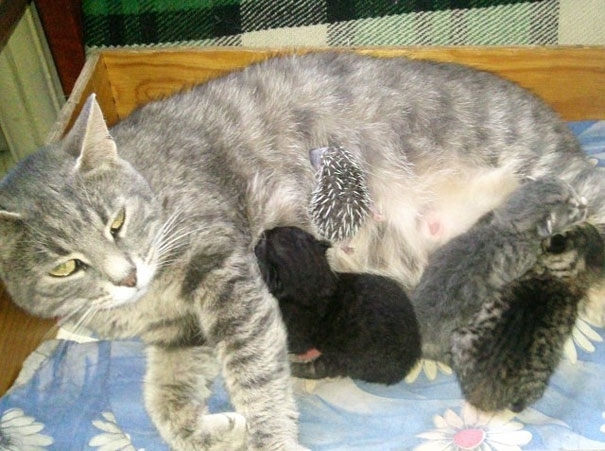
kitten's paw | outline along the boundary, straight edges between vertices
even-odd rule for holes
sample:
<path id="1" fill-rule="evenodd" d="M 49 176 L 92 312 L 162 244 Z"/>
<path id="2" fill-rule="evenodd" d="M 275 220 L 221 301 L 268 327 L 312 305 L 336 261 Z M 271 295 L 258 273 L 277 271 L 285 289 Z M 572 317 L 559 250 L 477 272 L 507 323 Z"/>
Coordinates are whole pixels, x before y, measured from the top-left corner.
<path id="1" fill-rule="evenodd" d="M 246 440 L 246 419 L 241 415 L 234 412 L 228 412 L 224 413 L 203 415 L 200 419 L 198 426 L 194 432 L 188 434 L 183 431 L 176 437 L 169 441 L 172 450 L 177 451 L 193 451 L 197 450 L 212 451 L 242 451 L 247 449 Z"/>
<path id="2" fill-rule="evenodd" d="M 553 232 L 553 217 L 554 213 L 550 213 L 544 221 L 538 224 L 537 231 L 539 237 L 544 239 L 552 236 Z"/>
<path id="3" fill-rule="evenodd" d="M 568 228 L 585 220 L 587 213 L 586 199 L 579 197 L 568 183 L 556 178 L 546 177 L 523 183 L 504 203 L 497 211 L 497 217 L 508 224 L 512 222 L 518 231 L 533 231 L 542 239 L 564 231 Z"/>
<path id="4" fill-rule="evenodd" d="M 537 228 L 538 236 L 543 239 L 564 231 L 571 226 L 579 223 L 586 219 L 586 206 L 578 202 L 569 202 L 550 212 L 543 221 L 539 222 Z"/>

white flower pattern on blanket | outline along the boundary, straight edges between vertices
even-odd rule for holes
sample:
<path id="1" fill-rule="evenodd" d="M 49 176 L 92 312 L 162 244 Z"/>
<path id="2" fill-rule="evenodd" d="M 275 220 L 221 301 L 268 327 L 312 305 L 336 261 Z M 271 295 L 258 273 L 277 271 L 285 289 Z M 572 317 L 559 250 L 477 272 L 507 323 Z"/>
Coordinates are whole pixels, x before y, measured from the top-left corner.
<path id="1" fill-rule="evenodd" d="M 449 366 L 444 363 L 438 361 L 426 359 L 421 359 L 410 371 L 405 378 L 405 382 L 410 384 L 417 380 L 417 379 L 422 372 L 430 381 L 435 380 L 438 374 L 442 373 L 446 375 L 450 375 L 454 372 Z"/>
<path id="2" fill-rule="evenodd" d="M 489 414 L 478 411 L 471 406 L 465 403 L 461 410 L 460 416 L 450 409 L 445 412 L 443 416 L 437 415 L 433 418 L 436 429 L 425 433 L 418 434 L 417 436 L 428 441 L 416 447 L 413 451 L 435 451 L 439 450 L 448 451 L 468 450 L 485 451 L 521 451 L 520 447 L 529 443 L 533 434 L 523 429 L 523 424 L 517 421 L 512 421 L 515 415 L 509 411 L 502 412 L 498 414 Z"/>
<path id="3" fill-rule="evenodd" d="M 570 360 L 574 365 L 578 360 L 577 346 L 585 352 L 591 353 L 595 351 L 595 347 L 592 342 L 602 342 L 603 338 L 594 329 L 587 320 L 580 317 L 577 320 L 572 331 L 572 336 L 569 338 L 564 347 L 564 357 Z"/>
<path id="4" fill-rule="evenodd" d="M 52 437 L 39 433 L 46 427 L 41 423 L 36 421 L 34 417 L 27 416 L 22 409 L 17 408 L 13 408 L 4 412 L 0 420 L 0 451 L 42 451 L 54 443 Z"/>
<path id="5" fill-rule="evenodd" d="M 102 416 L 105 420 L 93 420 L 93 424 L 95 427 L 103 432 L 93 437 L 89 442 L 89 446 L 97 448 L 101 451 L 137 451 L 136 449 L 132 444 L 130 435 L 123 432 L 118 425 L 114 414 L 110 412 L 102 412 Z M 138 451 L 144 451 L 144 449 L 139 449 Z"/>

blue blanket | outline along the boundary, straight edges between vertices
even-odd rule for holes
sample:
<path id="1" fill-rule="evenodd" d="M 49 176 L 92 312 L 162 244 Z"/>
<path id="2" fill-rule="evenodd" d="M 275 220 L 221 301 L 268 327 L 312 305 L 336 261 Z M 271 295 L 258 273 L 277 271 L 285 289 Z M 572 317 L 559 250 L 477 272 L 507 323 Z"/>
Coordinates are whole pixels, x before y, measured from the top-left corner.
<path id="1" fill-rule="evenodd" d="M 605 449 L 605 331 L 580 318 L 565 349 L 564 357 L 543 398 L 520 414 L 505 412 L 494 415 L 479 413 L 465 403 L 451 369 L 433 361 L 422 361 L 405 380 L 395 386 L 385 386 L 346 379 L 329 379 L 318 381 L 293 380 L 300 413 L 301 443 L 314 450 L 496 450 L 500 451 L 529 450 Z M 143 345 L 137 341 L 80 343 L 53 339 L 42 344 L 27 360 L 17 382 L 0 401 L 0 450 L 30 451 L 43 450 L 151 451 L 169 449 L 158 435 L 145 410 L 142 399 L 142 381 L 145 369 Z M 587 154 L 598 166 L 605 166 L 605 121 L 571 123 Z M 214 412 L 232 410 L 220 377 L 215 384 L 209 407 Z"/>

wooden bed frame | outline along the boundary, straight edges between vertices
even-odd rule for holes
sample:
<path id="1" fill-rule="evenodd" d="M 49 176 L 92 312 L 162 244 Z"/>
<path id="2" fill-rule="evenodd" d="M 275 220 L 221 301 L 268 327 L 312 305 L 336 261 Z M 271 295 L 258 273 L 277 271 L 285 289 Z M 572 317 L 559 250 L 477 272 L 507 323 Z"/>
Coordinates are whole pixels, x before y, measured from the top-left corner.
<path id="1" fill-rule="evenodd" d="M 150 100 L 216 77 L 268 57 L 293 51 L 269 49 L 215 48 L 179 49 L 153 50 L 121 50 L 103 51 L 89 57 L 59 118 L 48 140 L 57 140 L 69 129 L 88 95 L 95 92 L 108 122 L 112 124 L 125 117 L 137 106 Z M 546 100 L 567 120 L 605 119 L 605 46 L 593 47 L 520 47 L 516 48 L 498 47 L 438 47 L 341 49 L 388 57 L 397 56 L 458 62 L 498 73 L 521 84 Z M 52 338 L 54 321 L 41 321 L 25 314 L 11 304 L 3 289 L 0 293 L 0 356 L 2 363 L 0 374 L 0 395 L 13 383 L 25 357 L 45 338 Z M 313 49 L 298 49 L 298 53 Z"/>

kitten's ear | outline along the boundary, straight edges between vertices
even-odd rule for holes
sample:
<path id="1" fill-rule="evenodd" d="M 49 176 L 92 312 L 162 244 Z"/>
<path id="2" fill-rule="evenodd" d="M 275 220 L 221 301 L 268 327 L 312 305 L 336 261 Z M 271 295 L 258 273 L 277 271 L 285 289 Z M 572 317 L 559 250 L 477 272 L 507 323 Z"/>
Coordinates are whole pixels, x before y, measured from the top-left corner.
<path id="1" fill-rule="evenodd" d="M 310 162 L 313 168 L 317 171 L 319 170 L 322 164 L 323 154 L 329 149 L 326 147 L 321 147 L 323 148 L 319 148 L 311 149 L 309 152 L 309 156 Z"/>
<path id="2" fill-rule="evenodd" d="M 109 132 L 99 105 L 97 103 L 95 94 L 91 94 L 87 100 L 74 125 L 63 142 L 64 150 L 78 158 L 77 159 L 75 170 L 85 172 L 102 167 L 118 160 L 117 149 L 114 141 Z"/>

